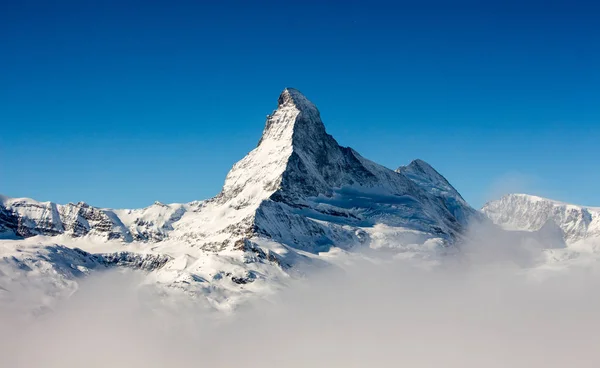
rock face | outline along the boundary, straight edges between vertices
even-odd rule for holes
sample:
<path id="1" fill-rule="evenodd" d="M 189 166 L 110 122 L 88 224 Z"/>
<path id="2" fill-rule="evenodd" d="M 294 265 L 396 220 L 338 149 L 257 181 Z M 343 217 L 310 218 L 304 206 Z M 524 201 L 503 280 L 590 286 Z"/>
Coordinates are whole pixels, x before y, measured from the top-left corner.
<path id="1" fill-rule="evenodd" d="M 171 205 L 156 204 L 141 210 L 114 210 L 94 208 L 84 203 L 61 205 L 24 199 L 3 198 L 0 202 L 0 228 L 18 237 L 65 234 L 75 237 L 92 236 L 125 241 L 161 242 L 167 238 L 204 249 L 216 251 L 244 246 L 249 239 L 263 238 L 310 252 L 326 251 L 332 246 L 347 247 L 370 242 L 372 230 L 376 225 L 394 229 L 392 233 L 411 232 L 421 241 L 434 238 L 443 243 L 452 243 L 471 218 L 478 215 L 449 183 L 427 163 L 417 160 L 394 171 L 366 159 L 350 148 L 340 146 L 326 131 L 318 109 L 296 89 L 287 88 L 280 95 L 277 108 L 268 118 L 258 146 L 232 168 L 219 195 L 206 201 Z"/>
<path id="2" fill-rule="evenodd" d="M 509 230 L 536 231 L 542 229 L 554 228 L 558 227 L 562 232 L 567 243 L 572 243 L 583 239 L 600 237 L 600 208 L 585 207 L 573 205 L 535 196 L 523 194 L 509 194 L 498 200 L 487 203 L 482 210 L 493 222 Z"/>

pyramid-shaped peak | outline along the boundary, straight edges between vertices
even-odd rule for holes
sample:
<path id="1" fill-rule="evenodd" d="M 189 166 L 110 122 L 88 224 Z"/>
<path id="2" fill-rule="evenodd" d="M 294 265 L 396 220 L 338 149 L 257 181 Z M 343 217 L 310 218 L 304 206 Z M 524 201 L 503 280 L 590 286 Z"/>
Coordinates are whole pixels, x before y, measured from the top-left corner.
<path id="1" fill-rule="evenodd" d="M 266 141 L 277 141 L 286 145 L 290 145 L 298 143 L 305 146 L 307 139 L 320 140 L 326 135 L 325 128 L 321 120 L 319 112 L 315 105 L 306 98 L 302 93 L 295 89 L 286 87 L 280 95 L 278 101 L 278 107 L 272 114 L 268 116 L 263 134 L 259 142 L 259 146 Z"/>
<path id="2" fill-rule="evenodd" d="M 305 97 L 299 90 L 292 88 L 285 88 L 279 97 L 278 102 L 279 108 L 286 107 L 294 107 L 301 111 L 312 110 L 317 110 L 316 106 Z"/>

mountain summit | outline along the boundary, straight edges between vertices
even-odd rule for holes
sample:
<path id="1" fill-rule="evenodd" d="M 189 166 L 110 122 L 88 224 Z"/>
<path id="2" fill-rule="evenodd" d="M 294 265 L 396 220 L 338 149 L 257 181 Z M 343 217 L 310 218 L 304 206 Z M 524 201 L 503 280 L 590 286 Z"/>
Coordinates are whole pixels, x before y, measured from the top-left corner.
<path id="1" fill-rule="evenodd" d="M 286 88 L 280 95 L 278 100 L 278 104 L 280 108 L 285 107 L 289 107 L 293 106 L 300 111 L 309 111 L 316 112 L 318 115 L 318 110 L 315 105 L 306 98 L 301 92 L 296 89 L 292 88 Z"/>
<path id="2" fill-rule="evenodd" d="M 312 136 L 325 135 L 325 127 L 321 121 L 320 114 L 316 106 L 297 90 L 290 88 L 286 88 L 280 95 L 278 101 L 278 108 L 268 117 L 259 145 L 264 142 L 272 141 L 281 141 L 289 144 L 293 144 L 294 133 L 301 131 L 309 132 Z"/>

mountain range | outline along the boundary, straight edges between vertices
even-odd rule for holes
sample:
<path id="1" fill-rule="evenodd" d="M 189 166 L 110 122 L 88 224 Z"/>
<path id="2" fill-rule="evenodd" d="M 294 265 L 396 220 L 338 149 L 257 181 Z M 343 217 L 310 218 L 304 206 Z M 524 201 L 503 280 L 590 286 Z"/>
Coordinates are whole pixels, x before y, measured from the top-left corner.
<path id="1" fill-rule="evenodd" d="M 300 276 L 309 269 L 331 263 L 331 254 L 349 254 L 366 249 L 404 253 L 455 249 L 464 239 L 471 224 L 492 222 L 506 229 L 535 232 L 549 223 L 556 225 L 569 243 L 600 234 L 600 210 L 573 206 L 524 195 L 510 195 L 489 203 L 480 212 L 471 207 L 445 178 L 426 162 L 418 159 L 393 171 L 367 159 L 351 148 L 340 146 L 326 130 L 316 106 L 297 90 L 288 87 L 279 96 L 277 109 L 269 115 L 257 146 L 231 168 L 220 194 L 210 199 L 182 204 L 155 204 L 141 209 L 109 209 L 92 207 L 84 202 L 61 204 L 0 196 L 0 283 L 0 298 L 9 303 L 22 299 L 20 290 L 32 290 L 26 295 L 44 295 L 44 298 L 30 298 L 35 307 L 50 308 L 53 301 L 76 292 L 79 278 L 101 269 L 126 267 L 145 271 L 145 284 L 166 291 L 205 296 L 209 306 L 221 310 L 231 310 L 254 294 L 274 292 L 296 276 Z"/>

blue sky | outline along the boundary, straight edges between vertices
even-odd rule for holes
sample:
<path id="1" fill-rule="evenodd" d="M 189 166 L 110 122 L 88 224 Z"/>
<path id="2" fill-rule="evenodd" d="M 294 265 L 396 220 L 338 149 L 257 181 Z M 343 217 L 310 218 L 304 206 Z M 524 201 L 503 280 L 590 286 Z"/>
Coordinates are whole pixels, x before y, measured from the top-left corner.
<path id="1" fill-rule="evenodd" d="M 431 163 L 476 207 L 505 192 L 527 192 L 575 203 L 600 206 L 600 123 L 600 7 L 582 2 L 428 2 L 328 1 L 212 1 L 79 1 L 2 1 L 0 20 L 0 193 L 10 196 L 25 196 L 62 203 L 81 201 L 104 207 L 143 207 L 155 201 L 182 202 L 207 198 L 218 192 L 230 167 L 257 144 L 267 114 L 275 108 L 278 95 L 285 86 L 298 88 L 319 107 L 327 129 L 343 145 L 353 147 L 364 156 L 393 169 L 418 157 Z"/>

